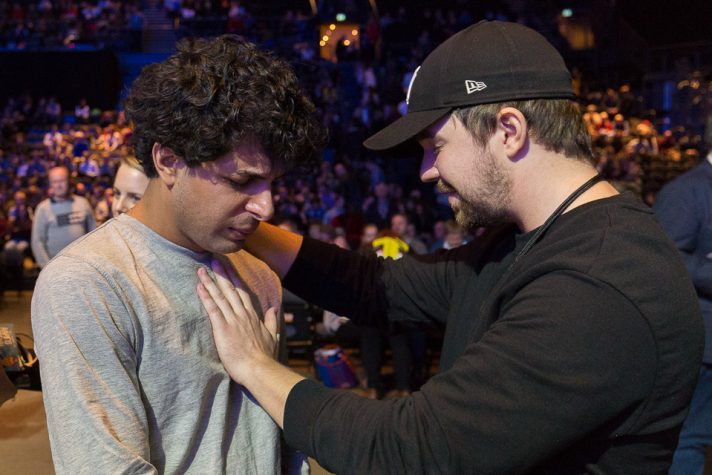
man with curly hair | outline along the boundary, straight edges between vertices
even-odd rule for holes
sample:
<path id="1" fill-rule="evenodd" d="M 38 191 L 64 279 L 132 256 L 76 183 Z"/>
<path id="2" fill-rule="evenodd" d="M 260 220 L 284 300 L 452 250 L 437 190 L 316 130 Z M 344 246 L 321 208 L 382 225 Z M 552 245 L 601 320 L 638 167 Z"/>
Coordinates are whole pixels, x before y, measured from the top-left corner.
<path id="1" fill-rule="evenodd" d="M 196 270 L 218 259 L 245 282 L 244 289 L 261 315 L 281 304 L 279 280 L 263 263 L 241 250 L 244 239 L 273 214 L 271 183 L 284 171 L 313 161 L 323 137 L 313 117 L 314 110 L 287 64 L 238 37 L 224 36 L 214 39 L 179 42 L 176 54 L 163 62 L 146 67 L 135 82 L 126 103 L 126 115 L 133 124 L 136 154 L 150 180 L 142 200 L 133 208 L 66 249 L 45 268 L 39 278 L 32 304 L 33 327 L 42 368 L 45 406 L 56 473 L 278 473 L 280 469 L 280 429 L 242 386 L 231 381 L 217 355 L 206 313 L 195 298 Z M 272 312 L 266 318 L 272 322 L 282 321 Z"/>

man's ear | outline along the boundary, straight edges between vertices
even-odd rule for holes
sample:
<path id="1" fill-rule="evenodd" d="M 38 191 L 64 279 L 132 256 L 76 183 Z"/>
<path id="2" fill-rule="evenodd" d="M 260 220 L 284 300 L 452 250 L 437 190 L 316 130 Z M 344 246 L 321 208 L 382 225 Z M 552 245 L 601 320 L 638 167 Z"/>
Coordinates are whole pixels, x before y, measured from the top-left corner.
<path id="1" fill-rule="evenodd" d="M 162 145 L 158 143 L 154 143 L 152 150 L 152 155 L 154 166 L 160 178 L 169 188 L 172 187 L 175 182 L 178 170 L 182 165 L 182 160 L 174 152 L 171 148 Z"/>
<path id="2" fill-rule="evenodd" d="M 498 112 L 497 119 L 497 134 L 501 137 L 503 149 L 505 153 L 510 160 L 518 160 L 528 148 L 529 144 L 528 129 L 528 123 L 523 114 L 518 109 L 511 107 L 505 107 Z"/>

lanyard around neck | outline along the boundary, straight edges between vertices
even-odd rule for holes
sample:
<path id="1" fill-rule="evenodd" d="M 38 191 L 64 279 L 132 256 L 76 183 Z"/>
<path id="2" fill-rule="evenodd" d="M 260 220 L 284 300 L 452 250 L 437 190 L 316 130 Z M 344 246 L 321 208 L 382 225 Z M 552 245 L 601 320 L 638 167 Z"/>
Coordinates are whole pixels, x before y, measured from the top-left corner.
<path id="1" fill-rule="evenodd" d="M 544 223 L 526 243 L 521 250 L 516 256 L 512 264 L 512 265 L 527 253 L 548 229 L 559 216 L 563 214 L 566 209 L 579 197 L 597 183 L 603 179 L 600 175 L 596 174 L 596 175 L 583 184 L 564 200 L 549 217 Z"/>

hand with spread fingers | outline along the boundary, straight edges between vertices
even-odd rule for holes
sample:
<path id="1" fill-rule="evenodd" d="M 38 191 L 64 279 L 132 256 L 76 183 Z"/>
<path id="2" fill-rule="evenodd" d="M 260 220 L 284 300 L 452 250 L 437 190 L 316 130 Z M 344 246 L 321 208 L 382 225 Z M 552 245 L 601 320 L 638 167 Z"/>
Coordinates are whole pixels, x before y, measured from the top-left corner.
<path id="1" fill-rule="evenodd" d="M 249 294 L 241 281 L 232 268 L 225 269 L 219 260 L 213 259 L 210 264 L 215 276 L 215 281 L 208 273 L 206 268 L 199 268 L 198 275 L 200 282 L 197 287 L 198 295 L 210 318 L 217 350 L 225 368 L 233 380 L 241 384 L 248 378 L 248 372 L 258 366 L 259 361 L 273 360 L 278 347 L 278 322 L 276 309 L 270 308 L 265 314 L 263 323 L 254 307 Z"/>

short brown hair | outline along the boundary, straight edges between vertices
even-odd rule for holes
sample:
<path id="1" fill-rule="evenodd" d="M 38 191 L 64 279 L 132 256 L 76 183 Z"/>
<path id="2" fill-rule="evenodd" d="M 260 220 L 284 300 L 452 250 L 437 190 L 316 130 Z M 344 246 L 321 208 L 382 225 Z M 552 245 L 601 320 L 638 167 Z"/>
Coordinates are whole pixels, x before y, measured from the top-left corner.
<path id="1" fill-rule="evenodd" d="M 589 163 L 594 164 L 593 153 L 591 147 L 590 138 L 578 106 L 574 101 L 566 99 L 535 99 L 485 104 L 455 110 L 452 114 L 464 124 L 477 144 L 484 147 L 495 130 L 497 113 L 505 107 L 512 107 L 520 111 L 528 122 L 530 136 L 533 141 L 547 149 Z"/>

